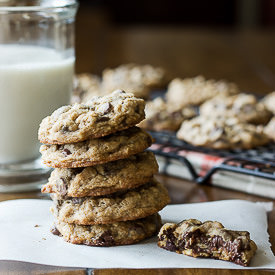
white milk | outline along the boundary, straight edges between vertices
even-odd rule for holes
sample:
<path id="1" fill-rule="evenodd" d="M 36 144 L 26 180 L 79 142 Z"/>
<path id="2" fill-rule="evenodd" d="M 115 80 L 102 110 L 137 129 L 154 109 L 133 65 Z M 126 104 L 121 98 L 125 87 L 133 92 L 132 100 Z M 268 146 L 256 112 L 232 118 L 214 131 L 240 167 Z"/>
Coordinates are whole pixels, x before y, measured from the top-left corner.
<path id="1" fill-rule="evenodd" d="M 45 48 L 33 46 L 9 45 L 0 45 L 0 163 L 10 163 L 33 159 L 39 157 L 39 143 L 37 139 L 37 134 L 40 122 L 46 116 L 52 113 L 56 108 L 69 103 L 71 94 L 74 69 L 74 58 L 64 59 L 58 53 L 53 50 Z"/>

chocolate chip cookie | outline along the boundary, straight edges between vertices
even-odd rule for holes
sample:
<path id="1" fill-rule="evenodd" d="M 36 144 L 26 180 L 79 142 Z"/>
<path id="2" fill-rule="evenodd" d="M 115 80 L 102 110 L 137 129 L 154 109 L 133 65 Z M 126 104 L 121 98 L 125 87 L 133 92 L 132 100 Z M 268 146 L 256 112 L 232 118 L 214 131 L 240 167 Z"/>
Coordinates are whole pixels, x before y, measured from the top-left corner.
<path id="1" fill-rule="evenodd" d="M 270 93 L 264 97 L 262 101 L 268 110 L 274 114 L 275 116 L 275 91 L 271 93 Z"/>
<path id="2" fill-rule="evenodd" d="M 115 89 L 124 89 L 129 92 L 133 93 L 137 97 L 148 98 L 151 88 L 162 88 L 166 83 L 166 73 L 163 68 L 158 67 L 154 67 L 150 65 L 124 64 L 116 68 L 111 69 L 109 68 L 104 70 L 102 76 L 102 87 L 103 91 L 107 93 Z"/>
<path id="3" fill-rule="evenodd" d="M 272 140 L 275 142 L 275 115 L 266 126 L 265 125 L 264 131 L 267 136 Z"/>
<path id="4" fill-rule="evenodd" d="M 120 90 L 116 90 L 112 94 L 100 97 L 95 97 L 85 104 L 77 104 L 64 106 L 56 110 L 52 115 L 45 118 L 41 122 L 38 134 L 40 142 L 47 144 L 62 144 L 80 142 L 88 139 L 101 137 L 133 126 L 143 120 L 145 116 L 144 110 L 145 104 L 142 99 L 135 98 L 132 94 L 126 93 Z"/>
<path id="5" fill-rule="evenodd" d="M 223 225 L 219 222 L 207 221 L 203 223 L 195 219 L 183 220 L 178 224 L 170 223 L 164 224 L 158 235 L 159 239 L 158 246 L 167 250 L 194 257 L 202 257 L 211 258 L 234 262 L 235 263 L 244 266 L 248 266 L 257 249 L 257 247 L 254 241 L 250 239 L 250 234 L 246 231 L 234 231 L 225 229 Z"/>
<path id="6" fill-rule="evenodd" d="M 126 192 L 116 193 L 108 196 L 100 197 L 67 198 L 65 199 L 61 198 L 56 194 L 51 195 L 55 205 L 52 209 L 52 211 L 58 220 L 63 222 L 86 225 L 93 224 L 104 224 L 113 223 L 119 221 L 135 220 L 141 218 L 151 215 L 159 211 L 169 203 L 169 197 L 167 191 L 163 185 L 154 180 L 153 181 L 137 188 L 129 190 Z"/>
<path id="7" fill-rule="evenodd" d="M 248 149 L 266 144 L 269 142 L 268 137 L 264 134 L 262 126 L 257 126 L 241 122 L 236 118 L 215 117 L 199 116 L 188 121 L 184 121 L 181 126 L 181 127 L 177 133 L 177 137 L 193 145 L 197 146 L 201 146 L 218 149 Z"/>
<path id="8" fill-rule="evenodd" d="M 148 133 L 137 127 L 133 127 L 126 130 L 122 131 L 103 137 L 95 139 L 89 139 L 83 142 L 58 145 L 42 145 L 40 149 L 42 156 L 42 160 L 47 166 L 57 168 L 69 168 L 86 167 L 126 158 L 132 155 L 142 152 L 152 144 L 152 138 Z"/>
<path id="9" fill-rule="evenodd" d="M 42 193 L 56 193 L 60 196 L 78 197 L 91 196 L 101 196 L 119 191 L 136 187 L 150 181 L 154 174 L 158 172 L 158 165 L 154 155 L 152 152 L 144 152 L 130 156 L 129 158 L 94 166 L 82 168 L 62 168 L 56 169 L 52 172 L 48 182 L 42 188 Z"/>
<path id="10" fill-rule="evenodd" d="M 103 94 L 101 90 L 101 82 L 100 78 L 96 75 L 95 75 L 88 73 L 83 73 L 75 76 L 74 81 L 74 85 L 73 94 L 72 98 L 71 103 L 83 103 L 89 100 L 94 96 L 99 96 Z"/>
<path id="11" fill-rule="evenodd" d="M 147 102 L 145 108 L 146 119 L 142 121 L 139 125 L 139 127 L 149 130 L 156 131 L 174 131 L 178 130 L 181 124 L 184 120 L 192 118 L 196 115 L 194 108 L 190 107 L 185 107 L 179 110 L 173 109 L 173 106 L 168 105 L 166 101 L 159 96 L 152 101 Z"/>
<path id="12" fill-rule="evenodd" d="M 181 79 L 177 78 L 170 82 L 166 96 L 169 105 L 173 105 L 175 109 L 180 109 L 186 106 L 193 105 L 199 105 L 209 99 L 215 96 L 220 95 L 230 95 L 238 93 L 239 91 L 238 87 L 233 83 L 229 83 L 222 80 L 218 81 L 210 79 L 211 80 L 207 80 L 202 76 L 197 76 L 199 77 Z"/>
<path id="13" fill-rule="evenodd" d="M 59 221 L 55 221 L 55 226 L 52 231 L 52 233 L 57 235 L 62 236 L 65 241 L 75 244 L 82 244 L 90 246 L 112 246 L 132 244 L 136 243 L 144 239 L 152 236 L 158 232 L 161 226 L 161 219 L 158 213 L 152 215 L 138 220 L 118 222 L 111 224 L 87 225 L 81 225 L 71 224 Z"/>
<path id="14" fill-rule="evenodd" d="M 201 115 L 216 117 L 214 116 L 237 117 L 241 121 L 254 124 L 266 124 L 272 116 L 272 113 L 266 109 L 264 104 L 261 102 L 257 102 L 255 95 L 241 93 L 237 95 L 225 97 L 216 97 L 207 101 L 201 105 L 200 110 Z"/>

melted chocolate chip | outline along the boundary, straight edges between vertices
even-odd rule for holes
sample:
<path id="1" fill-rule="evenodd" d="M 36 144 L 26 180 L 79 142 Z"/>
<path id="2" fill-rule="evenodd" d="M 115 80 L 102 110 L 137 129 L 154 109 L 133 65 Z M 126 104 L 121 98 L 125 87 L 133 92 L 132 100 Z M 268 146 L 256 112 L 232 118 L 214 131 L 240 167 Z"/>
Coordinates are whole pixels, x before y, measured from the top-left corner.
<path id="1" fill-rule="evenodd" d="M 58 229 L 54 226 L 53 226 L 50 231 L 52 231 L 50 232 L 54 235 L 61 236 L 61 234 Z"/>
<path id="2" fill-rule="evenodd" d="M 135 108 L 135 112 L 138 113 L 140 113 L 140 106 L 138 104 Z"/>
<path id="3" fill-rule="evenodd" d="M 103 122 L 108 121 L 111 119 L 109 117 L 103 116 L 98 118 L 97 117 L 97 122 Z"/>
<path id="4" fill-rule="evenodd" d="M 175 243 L 176 241 L 176 239 L 173 233 L 174 233 L 174 230 L 171 228 L 168 229 L 163 232 L 164 238 L 166 237 L 167 239 L 166 243 L 164 248 L 170 251 L 176 251 L 177 249 L 177 247 Z"/>
<path id="5" fill-rule="evenodd" d="M 224 241 L 223 240 L 220 236 L 214 236 L 211 241 L 209 245 L 210 245 L 211 249 L 211 250 L 215 250 L 222 246 L 223 246 Z"/>
<path id="6" fill-rule="evenodd" d="M 90 242 L 86 242 L 85 244 L 91 246 L 103 246 L 105 247 L 110 246 L 114 246 L 115 244 L 115 240 L 114 242 L 113 236 L 112 236 L 110 231 L 105 231 L 101 236 L 96 239 L 93 238 Z"/>
<path id="7" fill-rule="evenodd" d="M 71 151 L 66 148 L 65 148 L 62 153 L 64 156 L 68 156 L 68 155 L 72 154 Z"/>
<path id="8" fill-rule="evenodd" d="M 97 241 L 97 244 L 104 246 L 111 246 L 115 244 L 115 243 L 110 231 L 107 231 L 103 233 Z"/>
<path id="9" fill-rule="evenodd" d="M 62 132 L 68 132 L 69 131 L 69 127 L 68 126 L 64 126 L 64 124 L 61 129 Z"/>
<path id="10" fill-rule="evenodd" d="M 164 248 L 167 250 L 172 251 L 176 251 L 177 249 L 176 245 L 170 240 L 167 240 L 167 241 Z"/>
<path id="11" fill-rule="evenodd" d="M 76 175 L 81 173 L 85 168 L 86 167 L 80 167 L 78 168 L 74 168 L 72 171 L 73 175 L 75 175 L 76 177 Z"/>

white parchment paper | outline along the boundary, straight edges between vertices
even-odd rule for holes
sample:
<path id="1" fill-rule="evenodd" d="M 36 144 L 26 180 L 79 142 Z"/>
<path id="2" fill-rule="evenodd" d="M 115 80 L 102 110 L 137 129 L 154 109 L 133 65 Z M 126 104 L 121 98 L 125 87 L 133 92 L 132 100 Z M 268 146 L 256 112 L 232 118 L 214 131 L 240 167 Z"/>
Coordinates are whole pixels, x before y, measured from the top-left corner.
<path id="1" fill-rule="evenodd" d="M 61 238 L 50 233 L 50 228 L 53 223 L 53 218 L 49 212 L 49 208 L 52 202 L 45 200 L 15 200 L 0 202 L 0 260 L 16 260 L 49 265 L 75 267 L 100 268 L 216 268 L 239 269 L 243 267 L 232 263 L 210 259 L 194 258 L 167 251 L 158 247 L 156 236 L 138 244 L 118 247 L 91 247 L 67 243 Z M 216 220 L 222 222 L 226 228 L 234 230 L 248 230 L 259 248 L 249 268 L 265 269 L 275 269 L 275 258 L 270 248 L 269 237 L 267 230 L 267 221 L 266 208 L 272 206 L 237 200 L 227 200 L 214 202 L 190 204 L 172 205 L 168 206 L 160 212 L 164 222 L 179 222 L 184 219 L 195 218 L 203 221 L 208 220 Z"/>

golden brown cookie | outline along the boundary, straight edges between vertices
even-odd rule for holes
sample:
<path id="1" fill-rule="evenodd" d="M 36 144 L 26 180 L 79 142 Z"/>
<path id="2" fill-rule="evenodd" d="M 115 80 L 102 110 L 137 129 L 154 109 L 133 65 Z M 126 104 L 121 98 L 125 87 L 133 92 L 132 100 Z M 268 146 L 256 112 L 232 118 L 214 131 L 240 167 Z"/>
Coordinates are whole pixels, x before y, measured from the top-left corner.
<path id="1" fill-rule="evenodd" d="M 275 91 L 272 91 L 274 92 L 268 94 L 264 97 L 262 101 L 268 110 L 272 112 L 275 116 Z"/>
<path id="2" fill-rule="evenodd" d="M 178 224 L 170 223 L 164 224 L 158 235 L 159 239 L 158 246 L 167 250 L 194 257 L 200 257 L 213 258 L 228 261 L 230 261 L 243 266 L 248 266 L 256 251 L 257 247 L 254 241 L 250 239 L 250 234 L 246 231 L 234 231 L 225 229 L 223 225 L 219 222 L 207 221 L 203 223 L 195 219 L 183 220 Z"/>
<path id="3" fill-rule="evenodd" d="M 222 96 L 211 99 L 202 104 L 200 108 L 200 114 L 206 116 L 210 116 L 214 117 L 219 116 L 230 117 L 228 118 L 234 117 L 238 117 L 239 121 L 255 124 L 265 124 L 271 119 L 272 113 L 266 109 L 265 105 L 261 102 L 257 102 L 255 95 L 241 93 L 233 96 L 224 97 Z"/>
<path id="4" fill-rule="evenodd" d="M 90 246 L 112 246 L 133 244 L 150 237 L 157 233 L 161 226 L 161 217 L 157 213 L 150 216 L 137 220 L 117 222 L 112 224 L 84 225 L 71 224 L 59 221 L 55 221 L 55 226 L 52 230 L 52 233 L 56 235 L 62 236 L 65 241 L 75 244 L 82 244 Z"/>
<path id="5" fill-rule="evenodd" d="M 107 224 L 119 221 L 135 220 L 141 218 L 151 215 L 159 211 L 169 203 L 169 197 L 166 188 L 155 180 L 151 182 L 134 189 L 128 190 L 127 192 L 117 193 L 108 196 L 98 197 L 71 198 L 63 199 L 54 194 L 51 196 L 56 206 L 52 208 L 52 211 L 58 220 L 63 222 L 86 225 L 93 224 Z"/>
<path id="6" fill-rule="evenodd" d="M 215 96 L 220 95 L 230 95 L 238 93 L 239 91 L 238 87 L 233 83 L 229 83 L 222 80 L 218 81 L 210 79 L 211 80 L 207 80 L 202 76 L 197 76 L 199 77 L 180 79 L 178 78 L 171 81 L 168 87 L 168 90 L 166 94 L 167 101 L 169 105 L 173 105 L 175 109 L 179 109 L 191 105 L 199 105 L 209 99 Z"/>
<path id="7" fill-rule="evenodd" d="M 57 168 L 69 168 L 86 167 L 126 158 L 132 155 L 142 152 L 152 144 L 152 138 L 148 133 L 137 127 L 133 127 L 126 130 L 122 131 L 103 137 L 95 139 L 89 139 L 83 142 L 58 145 L 42 145 L 40 149 L 42 156 L 42 160 L 47 166 Z"/>
<path id="8" fill-rule="evenodd" d="M 196 113 L 193 107 L 185 107 L 179 110 L 173 109 L 173 106 L 168 105 L 166 101 L 160 97 L 158 97 L 153 100 L 146 103 L 145 109 L 146 119 L 141 122 L 138 126 L 145 129 L 155 131 L 177 131 L 184 120 L 194 117 Z"/>
<path id="9" fill-rule="evenodd" d="M 266 126 L 265 125 L 264 131 L 267 136 L 272 140 L 275 142 L 275 118 L 274 116 Z"/>
<path id="10" fill-rule="evenodd" d="M 216 117 L 198 116 L 188 121 L 184 121 L 181 126 L 181 127 L 177 133 L 177 137 L 195 146 L 201 146 L 218 149 L 248 149 L 259 146 L 267 144 L 269 141 L 268 137 L 264 134 L 263 127 L 245 123 L 240 122 L 237 118 Z"/>
<path id="11" fill-rule="evenodd" d="M 38 135 L 40 142 L 47 144 L 61 144 L 81 142 L 87 139 L 102 137 L 121 130 L 126 129 L 135 125 L 144 119 L 145 115 L 144 111 L 145 103 L 142 99 L 138 99 L 131 94 L 118 90 L 109 95 L 100 97 L 95 97 L 85 104 L 77 104 L 65 106 L 58 109 L 50 116 L 43 119 L 40 125 Z"/>
<path id="12" fill-rule="evenodd" d="M 100 196 L 127 189 L 131 189 L 150 181 L 154 174 L 158 173 L 158 165 L 154 155 L 152 152 L 144 152 L 130 156 L 129 158 L 83 168 L 57 168 L 52 172 L 48 182 L 42 188 L 42 193 L 56 193 L 60 196 L 78 197 L 91 196 Z"/>
<path id="13" fill-rule="evenodd" d="M 87 73 L 83 73 L 75 76 L 74 81 L 74 86 L 73 93 L 71 101 L 72 104 L 77 103 L 84 103 L 89 100 L 93 97 L 95 96 L 99 96 L 103 95 L 102 91 L 101 90 L 101 82 L 100 78 L 96 75 L 91 74 Z"/>
<path id="14" fill-rule="evenodd" d="M 137 97 L 148 98 L 151 88 L 162 88 L 166 83 L 166 73 L 163 68 L 151 66 L 152 65 L 139 65 L 131 63 L 132 64 L 124 64 L 112 69 L 108 68 L 103 71 L 102 78 L 102 89 L 106 94 L 115 89 L 123 89 L 134 94 Z"/>

